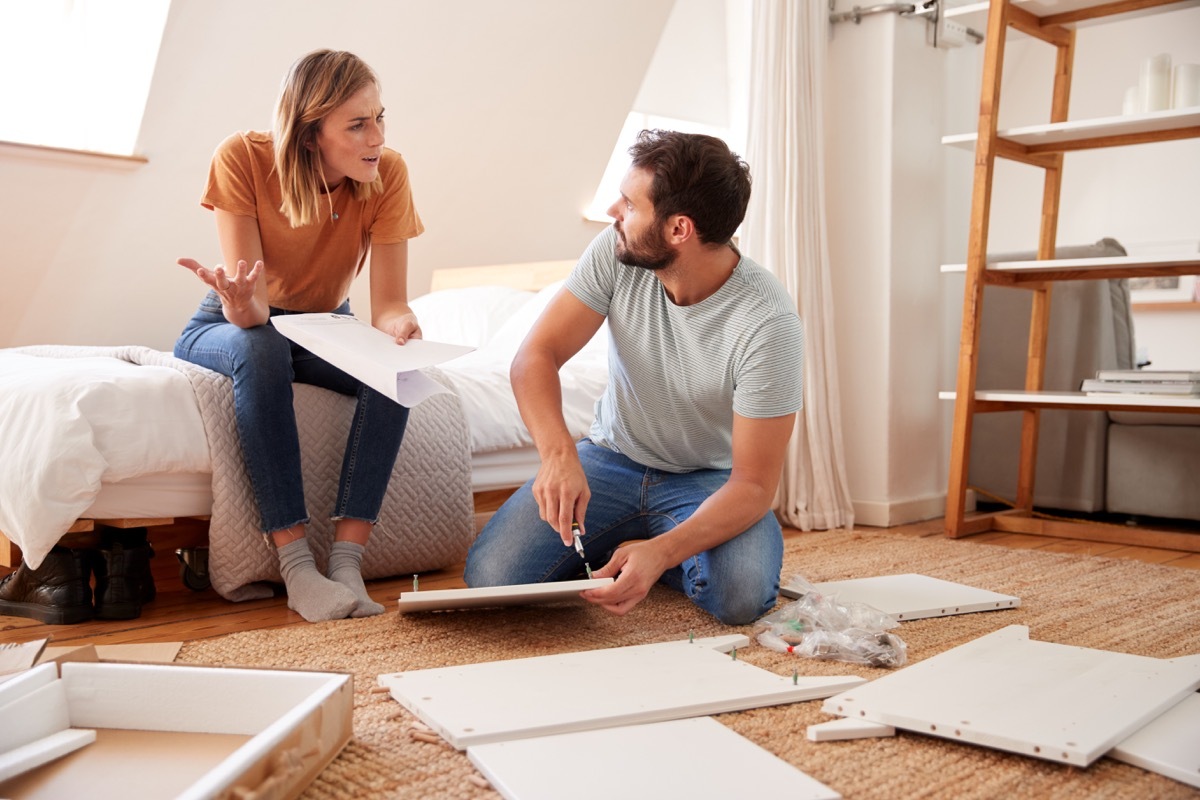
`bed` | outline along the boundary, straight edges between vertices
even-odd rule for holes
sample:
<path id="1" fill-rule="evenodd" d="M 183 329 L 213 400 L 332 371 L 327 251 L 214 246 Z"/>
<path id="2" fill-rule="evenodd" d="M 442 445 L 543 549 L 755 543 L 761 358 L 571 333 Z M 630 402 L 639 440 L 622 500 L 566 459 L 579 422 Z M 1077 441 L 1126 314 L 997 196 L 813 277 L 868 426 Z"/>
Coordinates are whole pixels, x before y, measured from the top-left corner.
<path id="1" fill-rule="evenodd" d="M 231 396 L 227 379 L 147 347 L 39 347 L 0 349 L 0 546 L 0 564 L 12 566 L 22 552 L 33 566 L 67 533 L 88 531 L 98 525 L 156 527 L 187 518 L 207 518 L 212 586 L 233 601 L 264 596 L 278 571 L 263 537 L 254 534 L 255 511 L 231 423 Z M 437 271 L 430 293 L 412 301 L 428 339 L 472 345 L 477 350 L 428 372 L 451 390 L 414 408 L 379 527 L 397 534 L 375 538 L 364 564 L 364 576 L 377 577 L 438 569 L 461 560 L 480 524 L 500 500 L 537 471 L 537 453 L 516 409 L 508 379 L 508 364 L 531 324 L 559 288 L 573 261 Z M 305 464 L 305 489 L 313 516 L 314 548 L 321 557 L 324 531 L 319 509 L 330 507 L 345 431 L 354 401 L 324 390 L 298 384 L 296 400 Z M 602 330 L 562 371 L 565 416 L 573 433 L 582 435 L 591 424 L 594 405 L 606 382 L 607 334 Z"/>
<path id="2" fill-rule="evenodd" d="M 559 261 L 435 271 L 430 293 L 412 300 L 427 339 L 474 346 L 477 351 L 439 367 L 462 401 L 471 435 L 472 488 L 478 497 L 519 487 L 535 474 L 539 461 L 531 437 L 521 420 L 508 378 L 509 364 L 530 327 L 562 285 L 574 261 Z M 579 437 L 588 431 L 594 416 L 594 407 L 607 381 L 607 327 L 603 327 L 561 371 L 564 416 L 571 433 Z M 480 522 L 488 515 L 481 511 Z"/>

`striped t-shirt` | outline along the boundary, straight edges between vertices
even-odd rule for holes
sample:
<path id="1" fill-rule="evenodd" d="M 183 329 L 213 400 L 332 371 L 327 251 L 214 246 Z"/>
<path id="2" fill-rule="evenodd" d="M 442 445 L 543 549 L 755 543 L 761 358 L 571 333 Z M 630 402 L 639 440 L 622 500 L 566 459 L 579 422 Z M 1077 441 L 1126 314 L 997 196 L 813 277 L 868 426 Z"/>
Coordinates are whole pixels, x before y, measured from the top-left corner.
<path id="1" fill-rule="evenodd" d="M 611 226 L 594 239 L 566 281 L 566 288 L 589 308 L 607 317 L 610 342 L 608 385 L 597 404 L 589 438 L 644 465 L 672 472 L 732 468 L 732 417 L 769 418 L 793 413 L 802 407 L 803 329 L 791 299 L 774 276 L 744 255 L 721 289 L 701 302 L 687 306 L 675 306 L 652 271 L 620 263 L 615 256 L 616 234 Z"/>

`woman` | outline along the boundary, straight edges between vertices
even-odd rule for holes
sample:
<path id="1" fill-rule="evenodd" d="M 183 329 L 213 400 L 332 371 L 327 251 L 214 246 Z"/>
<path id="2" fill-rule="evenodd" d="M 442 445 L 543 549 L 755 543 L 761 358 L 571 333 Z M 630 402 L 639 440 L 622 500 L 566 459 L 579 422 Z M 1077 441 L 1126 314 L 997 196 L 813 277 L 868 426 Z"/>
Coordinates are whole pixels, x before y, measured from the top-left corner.
<path id="1" fill-rule="evenodd" d="M 385 610 L 368 596 L 361 575 L 362 556 L 382 502 L 406 426 L 408 410 L 284 338 L 268 321 L 272 315 L 309 312 L 349 313 L 348 289 L 370 253 L 371 324 L 393 336 L 399 346 L 422 333 L 406 299 L 407 241 L 424 231 L 412 201 L 405 163 L 398 153 L 384 147 L 384 116 L 377 76 L 363 61 L 349 53 L 319 49 L 294 62 L 282 85 L 272 133 L 234 133 L 217 147 L 201 204 L 214 211 L 221 252 L 225 265 L 210 269 L 187 257 L 178 261 L 209 287 L 209 292 L 175 344 L 176 356 L 232 377 L 238 434 L 265 533 L 277 549 L 290 606 L 309 621 L 368 616 Z M 308 517 L 303 494 L 299 441 L 292 403 L 292 381 L 317 385 L 358 398 L 334 506 L 335 535 L 326 575 L 320 574 L 304 534 Z"/>

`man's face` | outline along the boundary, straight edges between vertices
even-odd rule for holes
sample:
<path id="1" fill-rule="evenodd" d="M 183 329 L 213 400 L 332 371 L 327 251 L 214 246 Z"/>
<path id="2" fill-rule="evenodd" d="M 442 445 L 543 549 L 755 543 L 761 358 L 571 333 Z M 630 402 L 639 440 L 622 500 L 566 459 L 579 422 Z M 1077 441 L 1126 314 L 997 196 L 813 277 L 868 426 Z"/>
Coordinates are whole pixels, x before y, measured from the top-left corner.
<path id="1" fill-rule="evenodd" d="M 669 266 L 677 259 L 677 253 L 666 240 L 663 223 L 658 220 L 650 196 L 650 188 L 653 177 L 649 170 L 634 167 L 630 169 L 621 183 L 621 198 L 608 209 L 608 214 L 615 219 L 614 226 L 617 233 L 616 257 L 624 264 L 650 270 L 658 270 Z"/>

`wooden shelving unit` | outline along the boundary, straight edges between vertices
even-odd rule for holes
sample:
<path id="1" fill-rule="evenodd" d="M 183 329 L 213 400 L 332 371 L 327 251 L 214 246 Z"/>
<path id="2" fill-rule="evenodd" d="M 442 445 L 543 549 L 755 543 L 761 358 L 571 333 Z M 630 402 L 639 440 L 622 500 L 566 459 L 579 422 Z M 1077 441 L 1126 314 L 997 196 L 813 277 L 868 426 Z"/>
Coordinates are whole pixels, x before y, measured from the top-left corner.
<path id="1" fill-rule="evenodd" d="M 1043 390 L 1051 291 L 1055 281 L 1200 274 L 1200 255 L 1160 256 L 1145 258 L 1054 259 L 1064 157 L 1066 152 L 1200 137 L 1200 109 L 1182 109 L 1129 116 L 1067 121 L 1077 25 L 1115 23 L 1133 16 L 1195 6 L 1199 0 L 992 0 L 956 10 L 959 15 L 987 13 L 985 48 L 978 129 L 974 134 L 944 137 L 944 144 L 974 149 L 975 160 L 967 264 L 942 266 L 945 272 L 966 272 L 956 391 L 941 394 L 955 403 L 945 530 L 950 538 L 994 530 L 1200 551 L 1200 536 L 1184 533 L 1042 519 L 1032 513 L 1040 410 L 1047 409 L 1128 410 L 1200 414 L 1200 398 L 1102 396 Z M 1012 391 L 976 391 L 983 289 L 987 284 L 1024 287 L 1033 293 L 1025 387 Z M 987 263 L 988 227 L 996 157 L 1041 167 L 1045 173 L 1037 261 Z M 1002 512 L 965 515 L 972 426 L 975 414 L 1016 411 L 1023 413 L 1016 508 Z M 1049 124 L 997 131 L 1004 52 L 1009 28 L 1055 47 L 1057 54 Z"/>

